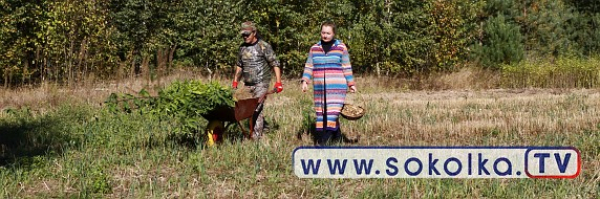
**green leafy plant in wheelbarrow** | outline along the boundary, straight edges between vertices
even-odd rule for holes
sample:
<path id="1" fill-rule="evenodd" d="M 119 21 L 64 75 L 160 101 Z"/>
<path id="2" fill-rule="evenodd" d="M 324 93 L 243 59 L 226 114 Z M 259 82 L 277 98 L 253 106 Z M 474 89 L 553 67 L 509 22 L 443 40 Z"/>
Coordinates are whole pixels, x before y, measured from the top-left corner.
<path id="1" fill-rule="evenodd" d="M 256 121 L 256 117 L 262 110 L 262 106 L 266 95 L 273 93 L 275 91 L 270 91 L 260 98 L 253 98 L 234 101 L 233 96 L 233 90 L 227 87 L 222 86 L 217 82 L 202 83 L 201 81 L 176 81 L 167 87 L 159 91 L 158 96 L 153 97 L 145 90 L 140 91 L 137 96 L 130 94 L 119 94 L 113 93 L 105 103 L 110 111 L 131 113 L 135 111 L 141 114 L 151 114 L 174 119 L 178 123 L 178 127 L 176 131 L 195 134 L 201 132 L 206 132 L 207 138 L 207 145 L 211 146 L 215 144 L 223 141 L 223 134 L 226 128 L 230 124 L 237 124 L 244 132 L 248 138 L 252 138 L 253 125 Z M 250 119 L 250 131 L 245 131 L 241 124 L 243 119 Z M 204 128 L 201 127 L 201 119 L 207 119 L 208 125 Z"/>

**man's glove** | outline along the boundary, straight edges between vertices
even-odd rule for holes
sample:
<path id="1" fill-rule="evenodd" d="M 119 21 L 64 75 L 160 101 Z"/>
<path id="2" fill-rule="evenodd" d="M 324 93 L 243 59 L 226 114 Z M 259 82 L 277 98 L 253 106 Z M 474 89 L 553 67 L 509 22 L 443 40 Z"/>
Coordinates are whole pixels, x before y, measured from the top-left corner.
<path id="1" fill-rule="evenodd" d="M 233 81 L 232 86 L 234 89 L 237 89 L 238 83 L 237 81 Z"/>
<path id="2" fill-rule="evenodd" d="M 277 82 L 277 84 L 276 82 L 274 86 L 275 88 L 277 93 L 283 92 L 282 91 L 283 89 L 282 84 L 281 82 Z"/>

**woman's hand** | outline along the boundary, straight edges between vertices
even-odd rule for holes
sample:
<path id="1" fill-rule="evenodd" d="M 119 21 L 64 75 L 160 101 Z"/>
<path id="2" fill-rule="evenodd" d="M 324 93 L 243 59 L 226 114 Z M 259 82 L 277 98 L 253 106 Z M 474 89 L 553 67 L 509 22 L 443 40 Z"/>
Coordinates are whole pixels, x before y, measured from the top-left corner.
<path id="1" fill-rule="evenodd" d="M 302 81 L 302 92 L 306 92 L 307 89 L 308 91 L 308 86 L 306 81 Z"/>
<path id="2" fill-rule="evenodd" d="M 354 92 L 353 93 L 357 92 L 356 86 L 352 85 L 354 86 L 350 86 L 350 92 Z"/>

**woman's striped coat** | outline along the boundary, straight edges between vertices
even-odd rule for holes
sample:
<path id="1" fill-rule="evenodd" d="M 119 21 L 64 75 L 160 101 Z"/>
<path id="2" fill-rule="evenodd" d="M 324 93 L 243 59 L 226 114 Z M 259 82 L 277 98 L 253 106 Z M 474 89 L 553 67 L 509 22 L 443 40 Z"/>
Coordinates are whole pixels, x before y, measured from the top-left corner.
<path id="1" fill-rule="evenodd" d="M 325 54 L 320 42 L 312 46 L 309 52 L 305 66 L 302 79 L 310 84 L 313 78 L 314 98 L 314 107 L 317 116 L 316 125 L 317 131 L 322 131 L 324 128 L 324 109 L 327 109 L 326 130 L 336 131 L 339 127 L 339 123 L 338 118 L 344 103 L 348 87 L 354 85 L 353 75 L 348 52 L 346 45 L 339 40 L 336 39 L 329 52 Z"/>

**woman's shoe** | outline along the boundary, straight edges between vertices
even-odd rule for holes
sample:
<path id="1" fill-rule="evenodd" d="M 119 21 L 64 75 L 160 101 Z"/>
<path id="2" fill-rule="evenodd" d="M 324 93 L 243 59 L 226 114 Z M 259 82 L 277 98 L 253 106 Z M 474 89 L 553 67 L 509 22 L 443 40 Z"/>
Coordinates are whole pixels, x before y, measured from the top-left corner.
<path id="1" fill-rule="evenodd" d="M 333 135 L 334 134 L 330 131 L 326 130 L 321 132 L 316 132 L 320 134 L 318 135 L 317 136 L 317 145 L 320 146 L 326 146 L 330 144 L 331 143 L 329 143 Z"/>
<path id="2" fill-rule="evenodd" d="M 343 134 L 342 136 L 341 130 L 339 127 L 336 131 L 332 131 L 333 137 L 332 136 L 332 141 L 336 143 L 336 144 L 339 143 L 339 144 L 343 143 Z"/>

